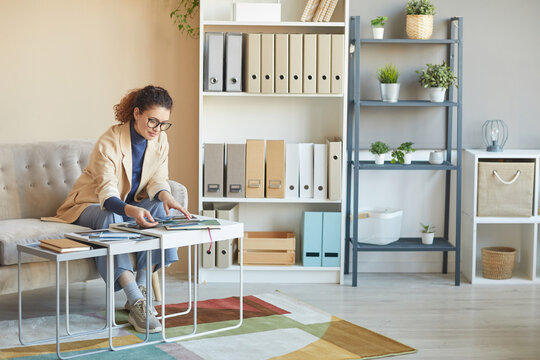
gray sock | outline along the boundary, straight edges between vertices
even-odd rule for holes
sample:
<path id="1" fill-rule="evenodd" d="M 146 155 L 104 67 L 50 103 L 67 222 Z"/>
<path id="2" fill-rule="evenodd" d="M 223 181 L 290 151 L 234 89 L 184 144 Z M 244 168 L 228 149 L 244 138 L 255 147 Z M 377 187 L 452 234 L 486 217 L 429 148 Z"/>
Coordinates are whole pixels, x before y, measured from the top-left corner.
<path id="1" fill-rule="evenodd" d="M 143 298 L 143 296 L 136 282 L 129 282 L 123 289 L 127 297 L 127 299 L 130 305 L 132 305 L 138 300 Z"/>
<path id="2" fill-rule="evenodd" d="M 152 288 L 152 286 L 151 281 L 149 286 L 147 286 L 146 281 L 146 271 L 144 271 L 138 270 L 136 276 L 136 282 L 138 286 L 142 286 L 146 287 L 147 291 L 149 291 L 151 294 Z"/>

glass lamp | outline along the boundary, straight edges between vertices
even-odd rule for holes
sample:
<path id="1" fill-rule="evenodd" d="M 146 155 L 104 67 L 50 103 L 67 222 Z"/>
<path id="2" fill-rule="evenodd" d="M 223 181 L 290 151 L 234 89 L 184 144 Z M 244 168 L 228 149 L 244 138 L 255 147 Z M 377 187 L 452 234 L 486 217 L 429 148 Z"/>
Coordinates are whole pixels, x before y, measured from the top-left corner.
<path id="1" fill-rule="evenodd" d="M 502 152 L 508 137 L 508 128 L 505 123 L 501 120 L 487 120 L 482 127 L 482 136 L 483 140 L 487 147 L 487 152 Z"/>

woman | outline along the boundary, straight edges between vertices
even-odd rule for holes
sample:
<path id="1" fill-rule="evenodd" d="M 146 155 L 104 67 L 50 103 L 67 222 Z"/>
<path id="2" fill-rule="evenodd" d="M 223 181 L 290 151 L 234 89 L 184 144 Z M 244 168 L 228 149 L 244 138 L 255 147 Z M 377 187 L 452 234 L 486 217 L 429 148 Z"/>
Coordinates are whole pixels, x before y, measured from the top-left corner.
<path id="1" fill-rule="evenodd" d="M 92 151 L 89 162 L 66 199 L 57 211 L 55 220 L 85 226 L 94 229 L 108 228 L 110 224 L 134 219 L 141 227 L 151 227 L 157 225 L 153 218 L 169 216 L 170 209 L 177 209 L 191 219 L 191 215 L 173 198 L 168 181 L 168 143 L 165 131 L 173 125 L 169 121 L 172 104 L 172 100 L 167 91 L 161 87 L 148 86 L 131 91 L 114 108 L 116 120 L 121 123 L 111 127 L 99 138 Z M 127 297 L 126 309 L 130 311 L 128 320 L 138 332 L 146 332 L 146 252 L 138 252 L 136 256 L 136 278 L 128 254 L 116 255 L 114 269 L 115 291 L 123 289 Z M 151 333 L 161 331 L 161 325 L 155 316 L 155 309 L 151 308 L 149 319 Z M 167 249 L 165 253 L 165 267 L 178 260 L 177 249 Z M 107 257 L 98 257 L 96 262 L 99 273 L 105 280 L 107 265 Z M 156 264 L 153 271 L 159 270 L 161 263 L 160 250 L 153 250 L 152 255 L 152 264 Z"/>

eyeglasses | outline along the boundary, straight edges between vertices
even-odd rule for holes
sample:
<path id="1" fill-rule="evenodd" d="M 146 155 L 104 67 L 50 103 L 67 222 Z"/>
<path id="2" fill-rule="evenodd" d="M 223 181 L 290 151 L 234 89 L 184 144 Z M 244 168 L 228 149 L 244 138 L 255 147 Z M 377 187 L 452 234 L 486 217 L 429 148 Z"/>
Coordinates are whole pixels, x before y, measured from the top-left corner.
<path id="1" fill-rule="evenodd" d="M 161 122 L 158 120 L 154 118 L 148 118 L 147 125 L 150 128 L 154 129 L 158 127 L 159 126 L 161 131 L 167 131 L 172 125 L 172 123 L 165 122 Z"/>

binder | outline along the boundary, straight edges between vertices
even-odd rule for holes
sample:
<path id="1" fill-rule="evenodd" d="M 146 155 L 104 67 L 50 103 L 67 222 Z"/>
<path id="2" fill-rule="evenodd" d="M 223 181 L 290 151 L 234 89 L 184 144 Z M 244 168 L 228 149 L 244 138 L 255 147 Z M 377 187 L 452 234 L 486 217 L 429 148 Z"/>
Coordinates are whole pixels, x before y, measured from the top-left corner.
<path id="1" fill-rule="evenodd" d="M 226 170 L 226 192 L 225 190 L 226 197 L 239 198 L 245 198 L 245 163 L 246 159 L 245 154 L 245 144 L 227 144 L 226 157 L 227 161 Z"/>
<path id="2" fill-rule="evenodd" d="M 261 34 L 244 34 L 244 43 L 243 41 L 245 61 L 244 68 L 244 83 L 245 91 L 249 93 L 260 93 L 260 89 L 261 83 L 260 84 L 261 58 Z"/>
<path id="3" fill-rule="evenodd" d="M 223 62 L 224 40 L 222 32 L 209 32 L 205 34 L 203 69 L 203 91 L 223 91 Z"/>
<path id="4" fill-rule="evenodd" d="M 308 267 L 320 267 L 322 264 L 322 259 L 321 255 L 322 249 L 322 226 L 323 212 L 304 212 L 302 238 L 302 254 L 303 266 Z"/>
<path id="5" fill-rule="evenodd" d="M 215 257 L 214 253 L 216 248 L 212 245 L 210 249 L 211 243 L 204 243 L 199 246 L 200 256 L 200 261 L 203 268 L 215 268 Z M 201 215 L 205 216 L 215 218 L 216 214 L 215 210 L 203 210 Z"/>
<path id="6" fill-rule="evenodd" d="M 275 37 L 275 93 L 289 93 L 289 34 L 276 34 Z"/>
<path id="7" fill-rule="evenodd" d="M 313 183 L 314 199 L 327 199 L 327 159 L 328 155 L 327 150 L 327 144 L 314 144 L 313 171 Z"/>
<path id="8" fill-rule="evenodd" d="M 246 140 L 246 176 L 245 180 L 246 186 L 245 193 L 247 198 L 264 198 L 264 193 L 265 185 L 264 187 L 265 173 L 265 140 Z"/>
<path id="9" fill-rule="evenodd" d="M 242 92 L 242 44 L 243 42 L 241 33 L 226 33 L 225 36 L 225 91 L 230 92 Z"/>
<path id="10" fill-rule="evenodd" d="M 237 239 L 229 239 L 227 240 L 217 241 L 216 244 L 216 256 L 215 254 L 216 267 L 221 268 L 225 268 L 230 267 L 233 263 L 234 257 L 237 247 Z M 222 203 L 218 204 L 214 204 L 217 214 L 217 218 L 226 220 L 235 221 L 239 221 L 239 205 L 236 203 L 232 204 Z"/>
<path id="11" fill-rule="evenodd" d="M 299 144 L 286 144 L 285 178 L 286 190 L 285 189 L 286 198 L 299 198 Z"/>
<path id="12" fill-rule="evenodd" d="M 331 34 L 318 34 L 317 55 L 317 93 L 329 94 L 331 89 Z"/>
<path id="13" fill-rule="evenodd" d="M 331 63 L 331 93 L 339 94 L 343 93 L 343 79 L 344 57 L 344 34 L 332 34 L 331 47 L 332 56 Z"/>
<path id="14" fill-rule="evenodd" d="M 274 74 L 275 69 L 274 60 L 274 54 L 275 38 L 274 34 L 262 34 L 261 37 L 261 93 L 274 93 L 274 83 L 275 79 Z"/>
<path id="15" fill-rule="evenodd" d="M 313 169 L 314 143 L 303 143 L 299 145 L 299 180 L 300 184 L 299 193 L 300 198 L 313 198 L 314 194 L 313 189 Z"/>
<path id="16" fill-rule="evenodd" d="M 303 34 L 290 34 L 289 43 L 289 92 L 298 94 L 303 92 Z"/>
<path id="17" fill-rule="evenodd" d="M 328 173 L 328 198 L 331 200 L 341 200 L 342 186 L 342 144 L 341 139 L 337 138 L 327 138 L 326 143 L 328 147 L 328 159 L 327 163 Z"/>
<path id="18" fill-rule="evenodd" d="M 204 144 L 204 197 L 223 197 L 224 151 L 224 144 Z"/>
<path id="19" fill-rule="evenodd" d="M 316 93 L 317 73 L 316 65 L 317 59 L 317 34 L 304 34 L 303 68 L 304 71 L 303 76 L 303 93 Z"/>
<path id="20" fill-rule="evenodd" d="M 341 222 L 341 212 L 323 212 L 322 239 L 322 267 L 340 267 Z"/>
<path id="21" fill-rule="evenodd" d="M 267 140 L 266 159 L 266 198 L 285 198 L 285 142 L 282 140 Z"/>

